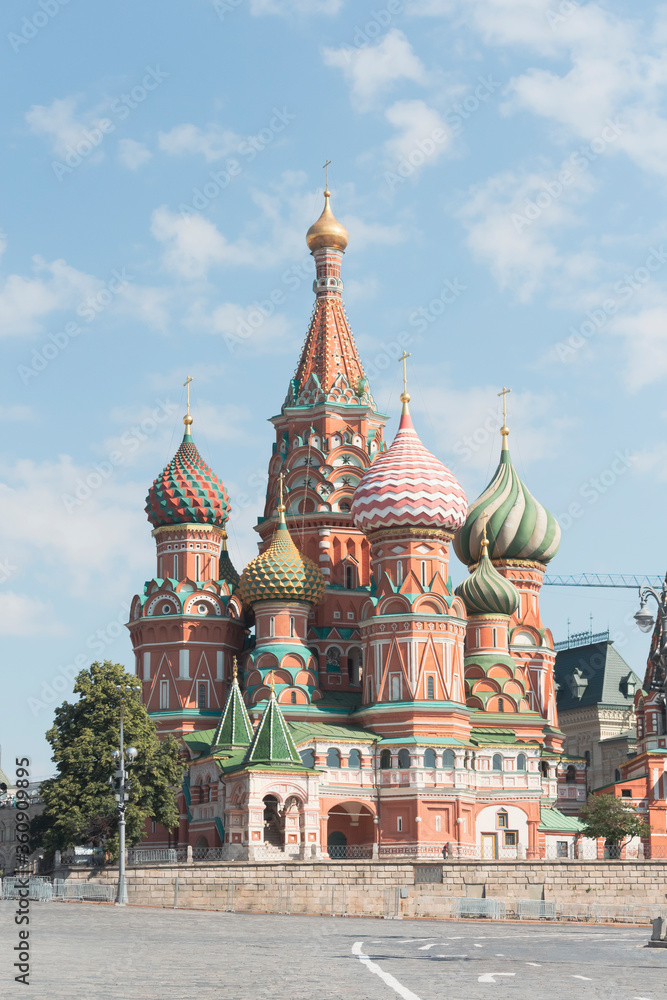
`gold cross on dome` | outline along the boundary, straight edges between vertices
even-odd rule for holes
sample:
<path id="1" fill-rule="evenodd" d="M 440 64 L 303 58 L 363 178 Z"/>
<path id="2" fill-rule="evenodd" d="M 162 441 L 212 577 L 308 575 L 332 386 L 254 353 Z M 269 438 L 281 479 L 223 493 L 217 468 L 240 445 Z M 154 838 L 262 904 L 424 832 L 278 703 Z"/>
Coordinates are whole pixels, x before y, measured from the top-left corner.
<path id="1" fill-rule="evenodd" d="M 407 393 L 407 359 L 412 355 L 404 350 L 403 354 L 401 356 L 398 361 L 403 363 L 403 377 L 404 389 L 403 387 L 404 394 Z"/>
<path id="2" fill-rule="evenodd" d="M 332 161 L 328 159 L 323 166 L 323 169 L 325 169 L 325 188 L 327 192 L 329 190 L 328 181 L 328 168 Z"/>
<path id="3" fill-rule="evenodd" d="M 503 390 L 496 395 L 503 397 L 503 422 L 506 426 L 507 410 L 507 396 L 512 390 L 503 386 Z"/>
<path id="4" fill-rule="evenodd" d="M 284 500 L 283 495 L 285 474 L 281 471 L 278 477 L 279 501 L 280 508 L 284 506 Z"/>
<path id="5" fill-rule="evenodd" d="M 190 384 L 193 380 L 193 377 L 188 376 L 186 380 L 183 385 L 186 387 L 187 397 L 187 415 L 190 416 Z"/>

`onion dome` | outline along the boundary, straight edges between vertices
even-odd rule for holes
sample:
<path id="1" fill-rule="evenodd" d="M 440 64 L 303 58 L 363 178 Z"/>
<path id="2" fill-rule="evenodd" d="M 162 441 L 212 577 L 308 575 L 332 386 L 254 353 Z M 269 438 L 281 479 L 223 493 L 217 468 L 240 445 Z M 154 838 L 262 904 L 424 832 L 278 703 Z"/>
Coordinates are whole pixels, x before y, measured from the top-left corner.
<path id="1" fill-rule="evenodd" d="M 405 390 L 401 397 L 403 409 L 398 432 L 389 449 L 377 457 L 363 475 L 356 489 L 351 507 L 355 523 L 362 531 L 367 532 L 398 527 L 423 527 L 454 532 L 466 522 L 467 500 L 463 489 L 452 474 L 421 442 L 413 426 L 408 408 L 409 395 Z"/>
<path id="2" fill-rule="evenodd" d="M 504 577 L 496 570 L 488 556 L 488 541 L 484 532 L 481 544 L 482 549 L 480 559 L 476 567 L 469 577 L 456 589 L 456 595 L 461 597 L 469 615 L 513 615 L 519 604 L 519 594 L 513 583 Z"/>
<path id="3" fill-rule="evenodd" d="M 242 573 L 237 594 L 245 606 L 251 606 L 258 602 L 267 600 L 302 601 L 317 605 L 324 595 L 325 583 L 319 567 L 307 557 L 301 555 L 292 539 L 285 522 L 285 506 L 281 503 L 278 508 L 279 522 L 270 544 L 266 550 L 251 560 Z"/>
<path id="4" fill-rule="evenodd" d="M 332 248 L 344 251 L 349 241 L 349 235 L 347 229 L 335 219 L 329 204 L 330 192 L 327 186 L 324 192 L 325 205 L 321 215 L 318 219 L 309 229 L 306 236 L 307 244 L 311 252 L 324 248 Z"/>
<path id="5" fill-rule="evenodd" d="M 454 539 L 454 548 L 459 559 L 470 566 L 480 558 L 484 515 L 490 540 L 489 553 L 492 560 L 516 559 L 548 563 L 557 553 L 560 543 L 560 527 L 554 516 L 535 499 L 521 480 L 512 464 L 507 442 L 508 430 L 505 423 L 501 429 L 503 444 L 499 465 L 489 486 L 470 507 L 465 525 Z"/>
<path id="6" fill-rule="evenodd" d="M 192 418 L 189 414 L 184 417 L 185 431 L 183 440 L 176 454 L 150 488 L 145 509 L 151 524 L 156 527 L 188 523 L 208 524 L 222 526 L 228 519 L 231 509 L 228 495 L 223 484 L 202 459 L 193 441 L 190 431 Z"/>

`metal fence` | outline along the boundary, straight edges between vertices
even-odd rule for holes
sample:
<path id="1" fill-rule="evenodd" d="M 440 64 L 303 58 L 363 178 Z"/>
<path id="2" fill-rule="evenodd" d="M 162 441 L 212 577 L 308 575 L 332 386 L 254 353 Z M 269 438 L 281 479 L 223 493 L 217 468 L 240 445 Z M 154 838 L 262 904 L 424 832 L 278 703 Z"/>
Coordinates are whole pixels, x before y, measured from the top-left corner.
<path id="1" fill-rule="evenodd" d="M 472 917 L 488 917 L 491 919 L 505 919 L 506 913 L 506 906 L 504 901 L 500 899 L 490 898 L 480 898 L 458 897 L 453 899 L 453 916 L 457 918 L 469 916 Z"/>
<path id="2" fill-rule="evenodd" d="M 372 858 L 373 849 L 372 845 L 328 845 L 327 850 L 329 858 L 333 860 L 344 859 L 368 859 Z"/>
<path id="3" fill-rule="evenodd" d="M 28 893 L 27 898 L 25 895 L 25 879 L 21 879 L 16 877 L 8 877 L 3 879 L 1 883 L 2 889 L 1 894 L 1 898 L 5 900 L 14 900 L 22 898 L 26 898 L 39 901 L 50 901 L 52 897 L 52 886 L 50 882 L 40 877 L 29 878 Z"/>
<path id="4" fill-rule="evenodd" d="M 52 900 L 67 901 L 93 901 L 113 903 L 116 896 L 116 886 L 96 883 L 54 879 Z"/>
<path id="5" fill-rule="evenodd" d="M 147 863 L 158 863 L 162 862 L 177 863 L 178 859 L 178 854 L 176 849 L 138 848 L 134 848 L 127 851 L 127 865 L 137 865 Z"/>
<path id="6" fill-rule="evenodd" d="M 525 919 L 556 919 L 556 904 L 554 901 L 534 900 L 518 900 L 516 906 L 516 915 L 520 920 Z"/>

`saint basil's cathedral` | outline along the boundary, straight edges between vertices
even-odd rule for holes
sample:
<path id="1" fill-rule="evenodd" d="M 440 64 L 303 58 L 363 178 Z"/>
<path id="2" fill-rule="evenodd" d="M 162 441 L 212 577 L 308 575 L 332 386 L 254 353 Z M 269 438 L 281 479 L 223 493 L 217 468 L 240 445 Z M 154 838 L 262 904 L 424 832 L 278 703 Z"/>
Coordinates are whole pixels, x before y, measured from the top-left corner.
<path id="1" fill-rule="evenodd" d="M 501 430 L 499 466 L 486 490 L 471 504 L 453 474 L 422 444 L 411 418 L 405 378 L 399 429 L 390 446 L 382 438 L 387 416 L 378 412 L 345 312 L 341 268 L 349 233 L 333 216 L 328 188 L 323 212 L 306 236 L 315 264 L 315 304 L 305 344 L 279 414 L 271 418 L 276 436 L 269 462 L 266 506 L 257 526 L 260 552 L 239 575 L 227 552 L 225 527 L 232 510 L 223 482 L 203 461 L 194 443 L 189 405 L 182 444 L 149 491 L 146 509 L 157 547 L 157 574 L 132 601 L 130 631 L 144 703 L 162 734 L 172 733 L 182 744 L 190 765 L 179 797 L 181 826 L 172 832 L 150 823 L 143 846 L 219 848 L 224 859 L 431 856 L 482 858 L 572 856 L 580 830 L 575 814 L 585 798 L 585 761 L 564 756 L 556 709 L 553 638 L 540 617 L 540 591 L 546 567 L 559 548 L 560 526 L 521 481 L 511 461 L 506 419 Z M 448 571 L 451 547 L 470 573 L 455 591 Z"/>

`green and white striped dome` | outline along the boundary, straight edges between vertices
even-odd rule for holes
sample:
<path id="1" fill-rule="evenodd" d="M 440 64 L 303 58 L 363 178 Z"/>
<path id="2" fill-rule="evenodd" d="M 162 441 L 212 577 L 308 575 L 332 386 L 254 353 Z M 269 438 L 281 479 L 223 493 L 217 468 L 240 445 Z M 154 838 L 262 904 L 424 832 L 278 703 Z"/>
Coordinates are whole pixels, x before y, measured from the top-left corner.
<path id="1" fill-rule="evenodd" d="M 470 505 L 466 522 L 454 538 L 454 547 L 458 558 L 469 565 L 476 563 L 480 559 L 484 516 L 487 515 L 487 533 L 489 540 L 489 555 L 492 560 L 515 559 L 548 563 L 556 554 L 559 548 L 561 534 L 560 527 L 554 516 L 535 499 L 519 477 L 511 461 L 505 432 L 499 465 L 490 484 L 477 500 Z"/>
<path id="2" fill-rule="evenodd" d="M 477 565 L 468 578 L 463 581 L 456 589 L 456 594 L 461 597 L 469 615 L 503 615 L 512 616 L 519 605 L 519 594 L 513 583 L 504 577 L 496 570 L 488 556 L 488 543 L 483 538 L 481 556 Z"/>

